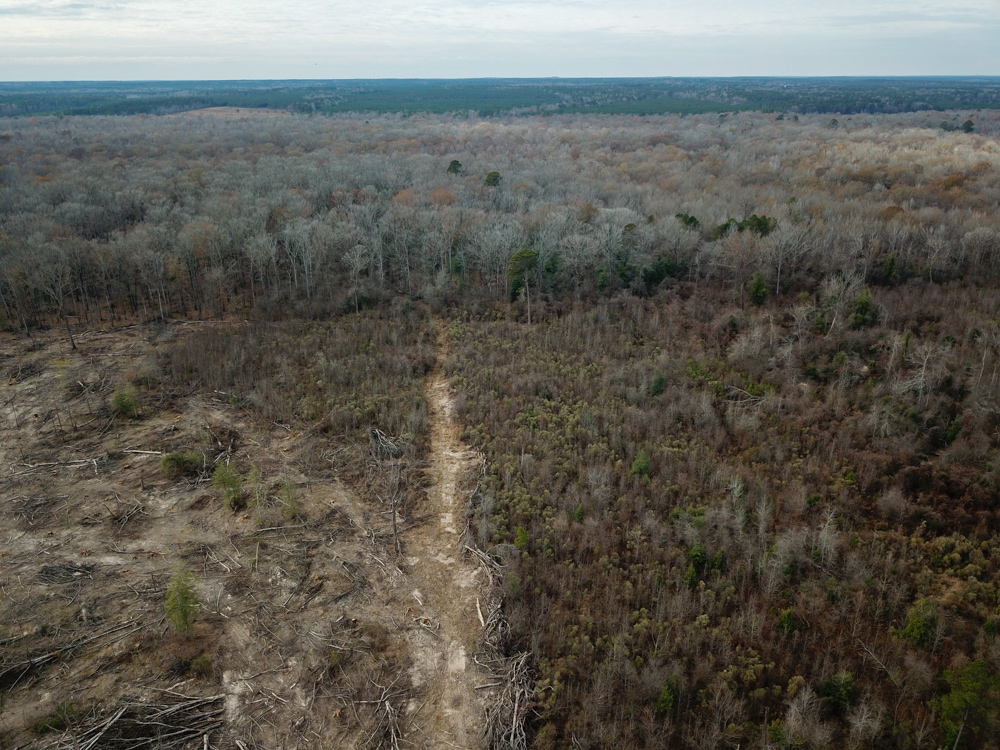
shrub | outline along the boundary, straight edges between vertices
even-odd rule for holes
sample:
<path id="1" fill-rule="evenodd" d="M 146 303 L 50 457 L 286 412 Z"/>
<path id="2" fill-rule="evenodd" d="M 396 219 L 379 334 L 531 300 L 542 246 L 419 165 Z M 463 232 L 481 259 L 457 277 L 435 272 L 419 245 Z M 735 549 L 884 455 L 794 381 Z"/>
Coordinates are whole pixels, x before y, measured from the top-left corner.
<path id="1" fill-rule="evenodd" d="M 931 703 L 933 707 L 940 715 L 940 725 L 945 737 L 944 747 L 958 748 L 962 739 L 986 730 L 994 722 L 996 714 L 996 692 L 1000 687 L 1000 677 L 992 672 L 986 661 L 976 660 L 968 663 L 960 670 L 945 670 L 944 681 L 949 688 L 947 693 Z"/>
<path id="2" fill-rule="evenodd" d="M 689 563 L 685 572 L 683 579 L 684 584 L 690 589 L 694 589 L 697 585 L 699 581 L 698 572 L 693 563 Z"/>
<path id="3" fill-rule="evenodd" d="M 710 236 L 712 240 L 717 240 L 727 235 L 733 230 L 738 230 L 738 222 L 734 219 L 731 218 L 722 224 L 716 226 L 712 231 Z"/>
<path id="4" fill-rule="evenodd" d="M 522 583 L 520 577 L 513 572 L 509 572 L 506 581 L 506 594 L 514 601 L 518 601 L 521 599 L 522 591 Z"/>
<path id="5" fill-rule="evenodd" d="M 697 542 L 689 551 L 688 555 L 689 561 L 700 569 L 704 566 L 707 561 L 707 553 L 704 544 L 701 542 Z"/>
<path id="6" fill-rule="evenodd" d="M 739 223 L 740 231 L 744 229 L 748 229 L 762 237 L 766 236 L 772 232 L 777 226 L 777 219 L 764 215 L 759 216 L 755 214 Z"/>
<path id="7" fill-rule="evenodd" d="M 511 301 L 516 300 L 520 294 L 521 290 L 527 286 L 530 294 L 530 280 L 532 272 L 536 269 L 538 261 L 538 253 L 528 248 L 523 248 L 511 257 L 508 268 L 508 274 L 510 285 Z"/>
<path id="8" fill-rule="evenodd" d="M 293 484 L 286 482 L 282 487 L 282 493 L 281 491 L 283 505 L 282 514 L 288 520 L 293 520 L 298 518 L 301 514 L 301 508 L 295 496 L 295 488 Z"/>
<path id="9" fill-rule="evenodd" d="M 655 255 L 651 266 L 642 270 L 642 278 L 644 283 L 650 287 L 655 287 L 667 278 L 677 275 L 680 269 L 674 259 L 663 253 Z"/>
<path id="10" fill-rule="evenodd" d="M 62 732 L 68 729 L 79 712 L 75 705 L 71 702 L 64 702 L 58 707 L 54 713 L 44 718 L 39 720 L 33 725 L 32 729 L 35 734 L 44 734 L 52 732 Z"/>
<path id="11" fill-rule="evenodd" d="M 962 430 L 963 420 L 961 416 L 957 416 L 951 423 L 946 433 L 945 440 L 949 445 L 955 441 Z"/>
<path id="12" fill-rule="evenodd" d="M 165 607 L 166 619 L 175 633 L 185 633 L 191 629 L 201 604 L 194 586 L 194 576 L 188 571 L 179 568 L 173 574 L 166 594 Z"/>
<path id="13" fill-rule="evenodd" d="M 802 621 L 798 618 L 791 607 L 782 611 L 779 616 L 778 627 L 779 632 L 786 634 L 790 634 L 802 629 L 803 625 Z"/>
<path id="14" fill-rule="evenodd" d="M 527 551 L 530 544 L 530 537 L 524 526 L 519 526 L 517 530 L 514 544 L 517 549 L 521 551 Z"/>
<path id="15" fill-rule="evenodd" d="M 663 716 L 670 715 L 677 704 L 677 700 L 679 692 L 679 681 L 676 674 L 671 676 L 663 686 L 657 701 L 655 711 L 657 715 Z"/>
<path id="16" fill-rule="evenodd" d="M 229 464 L 223 462 L 218 465 L 213 474 L 213 486 L 223 490 L 223 501 L 224 507 L 228 510 L 233 510 L 238 506 L 239 502 L 242 498 L 242 481 L 237 471 Z"/>
<path id="17" fill-rule="evenodd" d="M 249 495 L 248 504 L 254 508 L 259 509 L 265 505 L 266 501 L 266 486 L 261 472 L 258 467 L 253 466 L 247 476 L 246 482 L 249 487 Z"/>
<path id="18" fill-rule="evenodd" d="M 712 568 L 722 573 L 726 571 L 728 563 L 726 552 L 720 549 L 715 554 L 712 559 Z"/>
<path id="19" fill-rule="evenodd" d="M 645 449 L 641 449 L 634 460 L 630 472 L 632 476 L 648 477 L 651 467 L 650 457 Z"/>
<path id="20" fill-rule="evenodd" d="M 120 387 L 115 389 L 112 399 L 112 409 L 115 415 L 127 418 L 135 418 L 138 414 L 138 401 L 136 392 L 130 387 Z"/>
<path id="21" fill-rule="evenodd" d="M 189 670 L 192 675 L 202 678 L 207 678 L 212 674 L 213 668 L 212 658 L 206 653 L 202 653 L 190 661 Z"/>
<path id="22" fill-rule="evenodd" d="M 665 392 L 667 384 L 667 378 L 661 371 L 657 371 L 653 376 L 649 385 L 648 391 L 651 396 L 657 396 L 661 395 Z"/>
<path id="23" fill-rule="evenodd" d="M 818 691 L 819 695 L 833 706 L 839 709 L 846 709 L 854 699 L 856 694 L 856 688 L 853 675 L 849 672 L 841 672 L 823 682 Z"/>
<path id="24" fill-rule="evenodd" d="M 770 741 L 780 747 L 787 747 L 789 744 L 783 722 L 779 718 L 768 724 L 767 734 Z"/>
<path id="25" fill-rule="evenodd" d="M 857 295 L 852 304 L 852 315 L 851 322 L 852 328 L 859 329 L 875 324 L 878 320 L 878 310 L 874 302 L 869 289 L 865 288 Z"/>
<path id="26" fill-rule="evenodd" d="M 769 294 L 769 290 L 767 282 L 761 272 L 758 271 L 754 273 L 749 285 L 749 294 L 751 302 L 754 306 L 759 307 L 765 303 Z"/>
<path id="27" fill-rule="evenodd" d="M 173 452 L 163 455 L 160 460 L 160 467 L 163 472 L 169 476 L 174 478 L 189 474 L 197 474 L 203 466 L 204 462 L 202 455 L 194 451 L 188 451 L 184 452 Z"/>
<path id="28" fill-rule="evenodd" d="M 345 658 L 341 652 L 332 648 L 329 651 L 327 661 L 327 672 L 331 674 L 342 668 Z"/>
<path id="29" fill-rule="evenodd" d="M 907 625 L 898 633 L 901 637 L 909 641 L 914 645 L 921 648 L 927 648 L 933 645 L 937 620 L 937 612 L 934 603 L 929 599 L 924 598 L 917 601 L 907 612 Z"/>
<path id="30" fill-rule="evenodd" d="M 727 235 L 733 230 L 740 232 L 749 230 L 761 237 L 765 237 L 777 227 L 777 221 L 774 217 L 760 216 L 755 214 L 741 221 L 731 218 L 714 228 L 711 233 L 711 240 L 717 240 Z"/>

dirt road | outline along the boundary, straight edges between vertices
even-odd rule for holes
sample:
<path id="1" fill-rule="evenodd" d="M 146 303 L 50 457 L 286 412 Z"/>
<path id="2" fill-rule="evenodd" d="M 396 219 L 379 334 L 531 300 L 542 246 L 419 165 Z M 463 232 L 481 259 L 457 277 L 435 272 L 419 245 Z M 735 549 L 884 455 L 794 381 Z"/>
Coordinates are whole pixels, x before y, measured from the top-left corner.
<path id="1" fill-rule="evenodd" d="M 431 516 L 429 520 L 405 533 L 403 539 L 413 590 L 410 595 L 415 627 L 408 632 L 413 663 L 411 679 L 420 696 L 409 705 L 410 720 L 418 727 L 424 748 L 476 748 L 480 746 L 479 733 L 482 724 L 483 706 L 475 687 L 485 681 L 473 659 L 481 627 L 476 607 L 481 571 L 472 561 L 462 556 L 460 539 L 465 503 L 459 492 L 460 479 L 477 463 L 477 456 L 461 443 L 447 382 L 439 370 L 429 378 L 426 390 L 431 428 L 431 440 L 427 513 Z"/>

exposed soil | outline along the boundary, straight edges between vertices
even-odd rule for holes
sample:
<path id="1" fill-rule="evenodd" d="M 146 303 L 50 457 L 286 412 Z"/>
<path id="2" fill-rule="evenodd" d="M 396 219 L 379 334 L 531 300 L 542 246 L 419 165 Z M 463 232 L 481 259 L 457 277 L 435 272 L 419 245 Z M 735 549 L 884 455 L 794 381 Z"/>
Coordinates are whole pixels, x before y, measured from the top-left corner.
<path id="1" fill-rule="evenodd" d="M 461 554 L 464 502 L 458 497 L 461 478 L 478 464 L 477 456 L 460 441 L 458 428 L 454 421 L 451 396 L 444 376 L 438 371 L 428 381 L 426 392 L 430 409 L 431 445 L 427 512 L 431 515 L 428 523 L 418 526 L 404 535 L 406 558 L 414 588 L 411 594 L 416 621 L 429 627 L 410 630 L 408 634 L 412 655 L 411 680 L 420 693 L 409 705 L 410 714 L 424 729 L 429 747 L 476 747 L 483 714 L 483 705 L 475 687 L 486 682 L 473 660 L 481 628 L 477 606 L 482 571 Z"/>
<path id="2" fill-rule="evenodd" d="M 136 418 L 113 417 L 110 405 L 116 385 L 156 381 L 156 353 L 191 328 L 180 325 L 81 334 L 75 353 L 57 332 L 0 340 L 0 715 L 0 747 L 53 747 L 131 704 L 155 705 L 177 694 L 217 698 L 224 711 L 209 737 L 213 748 L 379 747 L 393 744 L 379 698 L 391 701 L 401 747 L 478 747 L 483 708 L 475 659 L 480 629 L 477 605 L 478 570 L 460 553 L 464 503 L 457 487 L 477 460 L 459 441 L 445 379 L 438 370 L 426 383 L 432 430 L 425 499 L 398 521 L 402 556 L 394 558 L 391 511 L 362 495 L 325 451 L 324 437 L 295 426 L 261 423 L 226 394 L 137 387 L 140 411 Z M 180 565 L 193 573 L 203 610 L 189 635 L 173 635 L 164 618 L 164 596 L 172 574 Z M 226 511 L 209 475 L 219 460 L 260 468 L 260 505 Z M 196 450 L 209 470 L 176 479 L 158 465 L 164 452 Z M 44 728 L 44 722 L 66 713 L 68 728 Z"/>

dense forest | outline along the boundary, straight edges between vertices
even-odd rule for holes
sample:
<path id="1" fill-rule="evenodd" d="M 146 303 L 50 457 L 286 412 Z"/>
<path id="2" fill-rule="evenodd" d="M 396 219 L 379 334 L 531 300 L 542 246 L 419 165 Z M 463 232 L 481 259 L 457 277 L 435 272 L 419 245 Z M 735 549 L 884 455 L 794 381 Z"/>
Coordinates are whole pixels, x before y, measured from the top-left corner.
<path id="1" fill-rule="evenodd" d="M 562 119 L 464 120 L 432 117 L 242 118 L 205 117 L 40 119 L 0 122 L 0 312 L 3 326 L 27 330 L 55 317 L 83 322 L 172 315 L 268 314 L 291 305 L 304 314 L 357 309 L 400 293 L 439 304 L 461 298 L 501 301 L 511 296 L 510 260 L 526 247 L 538 256 L 524 287 L 557 305 L 625 291 L 644 297 L 677 283 L 725 282 L 742 304 L 755 274 L 783 302 L 837 274 L 857 274 L 862 284 L 939 283 L 994 274 L 996 241 L 995 116 L 923 113 L 903 116 L 797 117 L 752 114 L 661 118 L 577 116 Z"/>
<path id="2" fill-rule="evenodd" d="M 372 392 L 370 409 L 336 393 L 341 356 L 360 369 L 383 332 L 358 349 L 332 335 L 318 365 L 303 348 L 269 341 L 290 334 L 287 319 L 353 321 L 373 313 L 401 321 L 414 349 L 378 361 L 408 378 L 429 368 L 424 325 L 445 327 L 446 362 L 466 440 L 486 458 L 467 513 L 468 538 L 502 567 L 507 654 L 528 653 L 533 683 L 528 729 L 534 748 L 829 748 L 996 748 L 1000 678 L 1000 514 L 1000 294 L 1000 115 L 989 110 L 880 114 L 730 113 L 663 116 L 564 114 L 542 118 L 417 115 L 254 116 L 233 112 L 144 117 L 37 117 L 0 120 L 0 327 L 19 340 L 58 326 L 69 351 L 80 332 L 141 321 L 246 320 L 253 325 L 194 336 L 163 364 L 165 382 L 199 378 L 268 417 L 301 421 L 331 434 L 379 427 L 425 440 L 418 392 L 411 384 L 399 404 Z"/>
<path id="3" fill-rule="evenodd" d="M 555 113 L 680 114 L 758 110 L 795 113 L 881 114 L 931 110 L 1000 109 L 1000 79 L 993 77 L 859 78 L 757 78 L 463 79 L 411 79 L 316 81 L 177 81 L 0 83 L 0 117 L 37 114 L 100 115 L 160 114 L 218 106 L 279 109 L 303 113 L 371 112 L 376 113 L 476 113 L 480 115 Z"/>

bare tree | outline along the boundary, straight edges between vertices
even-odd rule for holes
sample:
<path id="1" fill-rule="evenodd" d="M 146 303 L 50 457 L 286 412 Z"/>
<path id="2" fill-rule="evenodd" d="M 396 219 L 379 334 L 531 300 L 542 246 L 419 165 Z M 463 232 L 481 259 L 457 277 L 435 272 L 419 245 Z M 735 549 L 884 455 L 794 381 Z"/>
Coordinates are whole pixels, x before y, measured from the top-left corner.
<path id="1" fill-rule="evenodd" d="M 69 321 L 69 316 L 66 305 L 67 297 L 73 292 L 73 275 L 64 255 L 59 248 L 50 245 L 39 247 L 45 256 L 45 261 L 34 266 L 32 270 L 32 281 L 35 287 L 46 295 L 60 317 L 64 322 L 67 334 L 73 350 L 77 349 Z"/>
<path id="2" fill-rule="evenodd" d="M 368 249 L 362 245 L 356 245 L 341 256 L 343 261 L 347 267 L 350 281 L 350 287 L 353 293 L 356 314 L 360 310 L 359 305 L 359 290 L 362 274 L 366 272 L 369 267 L 370 261 L 370 254 Z"/>
<path id="3" fill-rule="evenodd" d="M 775 280 L 775 296 L 781 296 L 781 283 L 784 273 L 794 272 L 799 261 L 806 251 L 807 232 L 805 228 L 796 226 L 788 227 L 782 224 L 777 231 L 768 236 L 765 248 L 765 252 L 772 264 Z"/>

